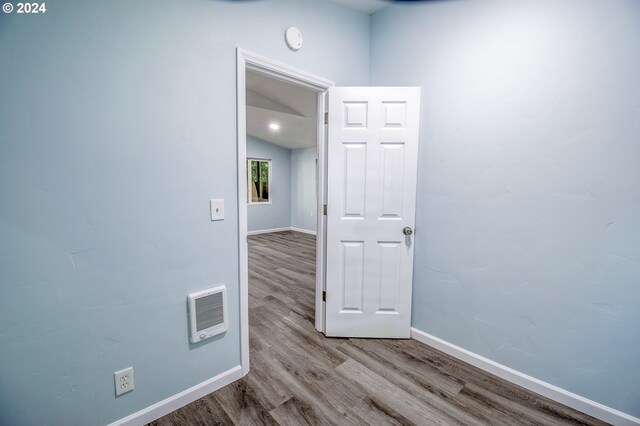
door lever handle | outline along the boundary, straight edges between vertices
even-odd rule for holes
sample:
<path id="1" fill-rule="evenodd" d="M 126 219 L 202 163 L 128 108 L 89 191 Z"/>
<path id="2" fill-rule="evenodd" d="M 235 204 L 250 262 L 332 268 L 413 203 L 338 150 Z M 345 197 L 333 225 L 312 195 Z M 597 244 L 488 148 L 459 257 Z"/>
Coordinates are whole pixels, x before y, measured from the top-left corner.
<path id="1" fill-rule="evenodd" d="M 413 234 L 413 232 L 412 228 L 407 226 L 403 230 L 403 234 L 408 236 Z"/>

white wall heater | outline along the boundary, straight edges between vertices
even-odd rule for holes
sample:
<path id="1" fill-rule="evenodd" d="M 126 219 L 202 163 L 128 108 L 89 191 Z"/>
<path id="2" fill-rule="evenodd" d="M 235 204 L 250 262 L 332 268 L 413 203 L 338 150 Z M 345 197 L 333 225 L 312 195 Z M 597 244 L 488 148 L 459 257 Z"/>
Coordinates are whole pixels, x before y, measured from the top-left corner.
<path id="1" fill-rule="evenodd" d="M 189 294 L 188 297 L 188 302 L 190 329 L 190 342 L 195 343 L 204 340 L 226 331 L 228 324 L 226 293 L 226 286 L 223 285 Z"/>

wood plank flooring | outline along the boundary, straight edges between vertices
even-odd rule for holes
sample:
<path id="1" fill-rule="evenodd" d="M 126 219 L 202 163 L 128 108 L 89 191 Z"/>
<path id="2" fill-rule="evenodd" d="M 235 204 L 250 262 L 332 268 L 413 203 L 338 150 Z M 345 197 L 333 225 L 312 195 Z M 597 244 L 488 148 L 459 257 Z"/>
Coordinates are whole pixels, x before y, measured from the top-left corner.
<path id="1" fill-rule="evenodd" d="M 328 339 L 314 330 L 315 237 L 295 232 L 280 232 L 249 237 L 249 298 L 251 371 L 247 376 L 152 423 L 156 426 L 179 425 L 490 425 L 604 425 L 600 421 L 495 377 L 413 340 Z"/>

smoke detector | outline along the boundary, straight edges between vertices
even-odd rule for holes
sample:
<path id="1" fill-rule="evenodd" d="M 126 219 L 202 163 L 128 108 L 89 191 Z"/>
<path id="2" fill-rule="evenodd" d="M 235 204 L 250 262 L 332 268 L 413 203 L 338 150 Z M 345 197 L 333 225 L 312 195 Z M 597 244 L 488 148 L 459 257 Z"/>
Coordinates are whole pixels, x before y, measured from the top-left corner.
<path id="1" fill-rule="evenodd" d="M 289 27 L 285 33 L 285 41 L 288 48 L 293 51 L 298 51 L 302 47 L 303 41 L 302 35 L 299 29 L 295 27 Z"/>

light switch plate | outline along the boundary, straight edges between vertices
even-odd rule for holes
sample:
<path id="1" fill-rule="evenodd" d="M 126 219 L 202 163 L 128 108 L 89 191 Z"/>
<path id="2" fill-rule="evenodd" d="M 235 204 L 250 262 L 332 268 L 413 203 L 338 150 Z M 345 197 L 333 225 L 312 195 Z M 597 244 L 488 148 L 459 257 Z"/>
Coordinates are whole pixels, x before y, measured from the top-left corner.
<path id="1" fill-rule="evenodd" d="M 210 202 L 211 216 L 211 220 L 214 221 L 220 220 L 224 220 L 224 200 L 222 199 L 211 199 Z"/>

